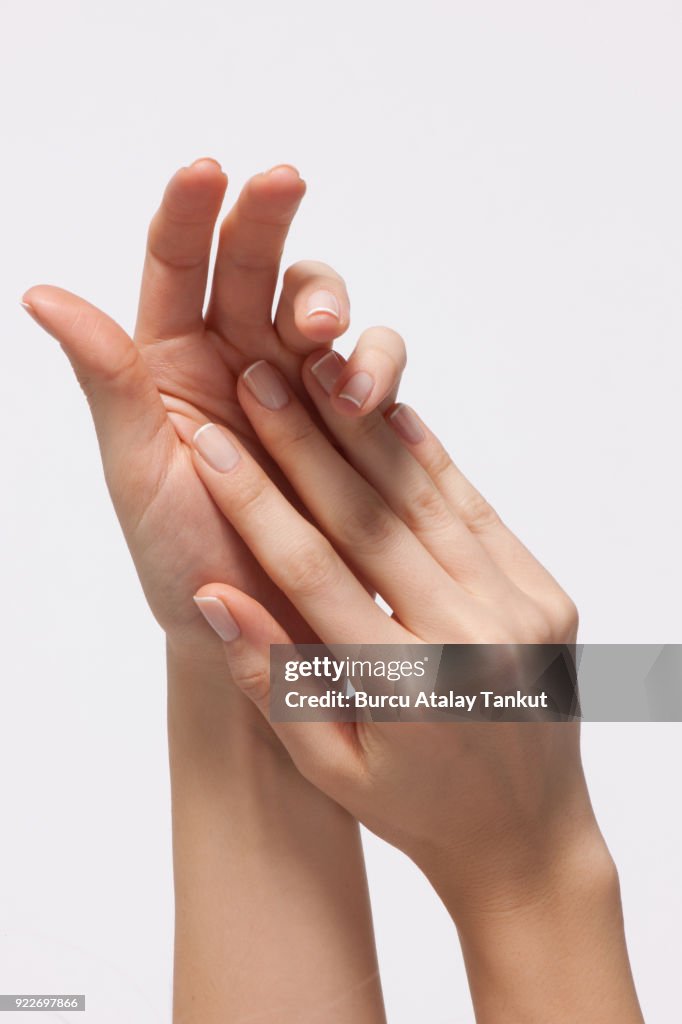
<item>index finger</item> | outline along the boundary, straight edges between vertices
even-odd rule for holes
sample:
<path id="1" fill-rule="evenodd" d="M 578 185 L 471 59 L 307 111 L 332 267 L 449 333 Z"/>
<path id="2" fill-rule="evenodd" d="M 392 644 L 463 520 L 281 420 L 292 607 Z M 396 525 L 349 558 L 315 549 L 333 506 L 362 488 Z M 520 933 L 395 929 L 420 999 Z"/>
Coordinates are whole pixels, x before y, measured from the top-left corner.
<path id="1" fill-rule="evenodd" d="M 213 233 L 227 185 L 227 178 L 215 160 L 203 158 L 176 172 L 166 187 L 161 204 L 149 227 L 135 333 L 136 340 L 147 343 L 185 335 L 201 328 Z"/>

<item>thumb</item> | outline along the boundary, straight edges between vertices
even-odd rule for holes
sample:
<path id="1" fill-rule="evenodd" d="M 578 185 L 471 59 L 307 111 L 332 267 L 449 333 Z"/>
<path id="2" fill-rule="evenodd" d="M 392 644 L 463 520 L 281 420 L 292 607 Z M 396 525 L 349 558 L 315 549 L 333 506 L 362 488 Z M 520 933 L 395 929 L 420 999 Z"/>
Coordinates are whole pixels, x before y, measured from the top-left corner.
<path id="1" fill-rule="evenodd" d="M 292 644 L 291 639 L 267 611 L 254 599 L 233 587 L 220 584 L 211 584 L 201 588 L 194 597 L 194 601 L 208 623 L 223 641 L 229 671 L 235 684 L 255 705 L 268 721 L 271 695 L 270 644 Z M 352 722 L 293 722 L 270 722 L 271 727 L 283 744 L 301 773 L 320 789 L 343 803 L 341 783 L 360 770 Z"/>
<path id="2" fill-rule="evenodd" d="M 41 285 L 28 289 L 21 302 L 33 319 L 60 343 L 89 402 L 103 456 L 114 439 L 119 450 L 125 450 L 129 444 L 143 445 L 156 435 L 166 420 L 166 412 L 149 371 L 133 342 L 123 329 L 104 313 L 76 295 L 56 287 Z"/>

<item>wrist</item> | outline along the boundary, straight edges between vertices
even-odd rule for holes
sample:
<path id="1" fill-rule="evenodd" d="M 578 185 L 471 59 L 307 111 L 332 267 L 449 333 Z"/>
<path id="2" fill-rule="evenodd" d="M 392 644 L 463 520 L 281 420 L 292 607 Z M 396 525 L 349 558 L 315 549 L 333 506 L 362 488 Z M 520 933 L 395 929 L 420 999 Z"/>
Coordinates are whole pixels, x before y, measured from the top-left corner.
<path id="1" fill-rule="evenodd" d="M 480 898 L 469 906 L 459 898 L 450 910 L 457 927 L 479 1024 L 504 1020 L 509 1024 L 544 1024 L 549 1019 L 555 1024 L 572 1024 L 577 1019 L 603 1024 L 641 1024 L 642 1018 L 632 980 L 624 934 L 619 882 L 616 867 L 595 824 L 556 854 L 553 865 L 534 879 L 520 879 L 516 890 L 496 891 L 488 903 Z"/>
<path id="2" fill-rule="evenodd" d="M 172 774 L 178 765 L 192 765 L 194 774 L 215 775 L 221 791 L 236 786 L 245 787 L 251 779 L 265 784 L 269 776 L 279 785 L 286 784 L 290 776 L 299 776 L 288 754 L 262 715 L 234 684 L 225 659 L 221 643 L 179 644 L 168 636 L 166 644 L 168 687 L 168 731 Z"/>

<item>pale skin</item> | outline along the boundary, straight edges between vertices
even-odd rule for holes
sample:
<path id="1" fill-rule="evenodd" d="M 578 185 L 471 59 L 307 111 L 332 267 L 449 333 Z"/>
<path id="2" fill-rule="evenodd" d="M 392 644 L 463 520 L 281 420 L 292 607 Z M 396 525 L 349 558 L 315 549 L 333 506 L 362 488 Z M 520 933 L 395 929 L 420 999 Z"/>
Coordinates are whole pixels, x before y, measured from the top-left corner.
<path id="1" fill-rule="evenodd" d="M 349 302 L 340 278 L 323 265 L 300 264 L 288 273 L 273 323 L 271 312 L 281 248 L 304 186 L 290 167 L 253 179 L 224 224 L 209 306 L 202 314 L 210 241 L 226 183 L 216 163 L 204 160 L 176 176 L 151 228 L 134 344 L 115 323 L 75 296 L 42 285 L 25 294 L 30 313 L 62 343 L 91 403 L 110 489 L 149 602 L 168 638 L 169 720 L 177 913 L 175 1024 L 248 1020 L 369 1022 L 384 1020 L 356 818 L 410 855 L 423 869 L 442 897 L 460 932 L 478 1022 L 641 1021 L 625 949 L 616 872 L 595 822 L 580 766 L 577 729 L 569 725 L 469 727 L 460 735 L 440 726 L 276 726 L 276 736 L 266 719 L 268 699 L 267 644 L 288 639 L 345 642 L 574 641 L 576 610 L 552 578 L 504 527 L 420 422 L 406 407 L 387 408 L 405 362 L 402 341 L 385 327 L 366 332 L 348 364 L 319 350 L 347 328 Z M 377 589 L 397 612 L 392 620 L 373 603 L 368 590 Z M 236 686 L 227 685 L 223 655 Z"/>
<path id="2" fill-rule="evenodd" d="M 349 302 L 343 280 L 325 264 L 310 262 L 290 267 L 272 317 L 282 247 L 306 187 L 293 167 L 283 166 L 250 179 L 220 226 L 218 254 L 204 314 L 211 242 L 228 181 L 216 162 L 206 158 L 175 173 L 150 229 L 133 339 L 111 319 L 79 297 L 54 287 L 34 286 L 22 298 L 29 314 L 60 342 L 89 401 L 99 441 L 107 483 L 151 609 L 166 634 L 168 657 L 168 710 L 176 902 L 174 1024 L 227 1024 L 231 1021 L 355 1021 L 382 1024 L 384 1017 L 357 821 L 298 773 L 285 749 L 249 701 L 228 681 L 221 645 L 191 600 L 198 587 L 215 578 L 228 578 L 264 604 L 298 636 L 311 637 L 309 627 L 263 571 L 207 493 L 169 416 L 171 412 L 199 423 L 209 417 L 234 430 L 263 465 L 275 472 L 236 399 L 237 374 L 259 356 L 271 359 L 302 394 L 299 369 L 307 352 L 330 343 L 349 327 Z M 347 416 L 361 416 L 391 397 L 405 361 L 398 335 L 362 336 L 350 361 L 358 373 L 369 373 L 375 383 L 364 404 L 338 399 Z"/>
<path id="3" fill-rule="evenodd" d="M 272 723 L 300 771 L 373 831 L 408 854 L 423 870 L 446 904 L 460 935 L 478 1024 L 568 1024 L 577 1020 L 606 1024 L 639 1024 L 642 1020 L 628 962 L 616 870 L 597 825 L 581 767 L 576 723 L 511 723 L 488 725 L 377 723 L 368 719 L 357 722 Z M 263 445 L 275 460 L 320 528 L 299 513 L 231 434 L 206 423 L 191 438 L 196 469 L 218 505 L 269 574 L 324 643 L 417 643 L 574 644 L 578 618 L 572 602 L 456 468 L 443 448 L 412 410 L 402 406 L 350 421 L 332 401 L 345 369 L 339 356 L 317 352 L 306 359 L 302 378 L 335 447 L 276 369 L 261 361 L 240 376 L 237 397 Z M 233 680 L 267 717 L 270 692 L 268 644 L 292 642 L 280 623 L 253 599 L 233 587 L 214 583 L 198 591 L 197 604 L 222 638 Z M 378 607 L 359 579 L 378 591 L 395 613 L 391 616 Z"/>

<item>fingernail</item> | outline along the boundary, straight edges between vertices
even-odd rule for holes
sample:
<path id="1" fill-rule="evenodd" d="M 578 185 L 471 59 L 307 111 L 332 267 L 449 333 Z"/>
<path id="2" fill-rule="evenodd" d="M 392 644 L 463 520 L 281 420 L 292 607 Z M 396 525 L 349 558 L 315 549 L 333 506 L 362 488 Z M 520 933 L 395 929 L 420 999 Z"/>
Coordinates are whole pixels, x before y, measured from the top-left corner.
<path id="1" fill-rule="evenodd" d="M 374 386 L 374 379 L 369 373 L 362 371 L 351 376 L 344 386 L 344 390 L 340 392 L 339 397 L 351 402 L 359 408 L 366 402 Z"/>
<path id="2" fill-rule="evenodd" d="M 425 434 L 417 417 L 410 407 L 400 403 L 390 414 L 388 418 L 397 431 L 408 443 L 413 444 L 418 443 L 425 439 Z"/>
<path id="3" fill-rule="evenodd" d="M 259 403 L 269 410 L 276 411 L 287 405 L 289 401 L 289 394 L 277 372 L 266 362 L 261 360 L 251 365 L 244 373 L 243 378 L 244 382 Z"/>
<path id="4" fill-rule="evenodd" d="M 237 623 L 220 598 L 210 596 L 196 597 L 192 599 L 207 622 L 224 642 L 230 642 L 236 639 L 241 632 Z"/>
<path id="5" fill-rule="evenodd" d="M 326 353 L 309 368 L 311 372 L 325 392 L 330 395 L 337 381 L 343 370 L 345 363 L 337 353 L 332 350 Z"/>
<path id="6" fill-rule="evenodd" d="M 29 303 L 23 300 L 21 300 L 20 304 L 25 311 L 35 320 L 37 321 L 37 318 L 35 308 Z"/>
<path id="7" fill-rule="evenodd" d="M 277 177 L 284 180 L 288 179 L 294 181 L 294 176 L 300 181 L 300 175 L 297 168 L 292 165 L 286 164 L 280 164 L 275 166 L 264 172 L 269 178 Z"/>
<path id="8" fill-rule="evenodd" d="M 222 173 L 222 168 L 220 163 L 215 159 L 211 157 L 201 157 L 194 160 L 190 166 L 194 168 L 202 164 L 211 166 L 213 168 L 217 167 Z"/>
<path id="9" fill-rule="evenodd" d="M 240 458 L 238 451 L 232 442 L 222 429 L 215 424 L 207 423 L 197 430 L 193 436 L 192 441 L 196 449 L 208 464 L 215 470 L 219 472 L 227 472 L 235 466 Z"/>
<path id="10" fill-rule="evenodd" d="M 306 305 L 307 309 L 304 317 L 309 318 L 319 315 L 329 315 L 339 320 L 340 318 L 340 308 L 339 303 L 336 297 L 332 292 L 325 290 L 319 290 L 314 292 L 308 297 Z"/>

